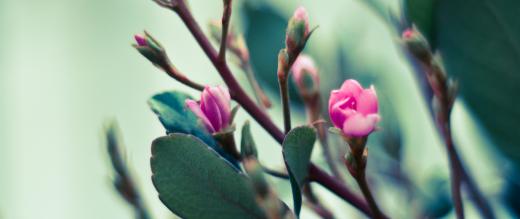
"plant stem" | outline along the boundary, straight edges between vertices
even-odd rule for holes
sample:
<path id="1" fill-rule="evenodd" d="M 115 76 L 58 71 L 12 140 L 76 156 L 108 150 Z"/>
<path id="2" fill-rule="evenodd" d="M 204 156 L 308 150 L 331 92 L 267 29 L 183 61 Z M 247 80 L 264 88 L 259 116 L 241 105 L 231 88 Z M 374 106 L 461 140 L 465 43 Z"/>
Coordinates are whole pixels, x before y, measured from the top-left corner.
<path id="1" fill-rule="evenodd" d="M 279 84 L 281 97 L 282 101 L 283 115 L 284 126 L 285 134 L 287 134 L 291 129 L 291 122 L 290 107 L 288 89 L 287 74 L 285 74 L 285 75 L 281 77 L 279 75 Z"/>
<path id="2" fill-rule="evenodd" d="M 436 116 L 431 103 L 429 108 L 430 114 L 434 121 L 436 121 L 438 130 L 443 136 L 450 164 L 450 172 L 452 184 L 452 195 L 454 199 L 460 200 L 460 191 L 455 191 L 455 189 L 460 190 L 460 184 L 464 182 L 468 191 L 473 201 L 484 218 L 489 219 L 494 219 L 495 217 L 493 210 L 490 205 L 481 192 L 470 174 L 464 167 L 462 160 L 459 156 L 452 138 L 449 118 L 450 111 L 445 109 L 441 109 L 447 112 L 443 112 L 445 119 L 439 120 Z M 434 71 L 433 66 L 429 63 L 424 63 L 417 59 L 413 58 L 411 61 L 417 74 L 420 78 L 421 84 L 426 84 L 429 86 L 422 89 L 423 95 L 428 102 L 435 96 L 439 97 L 445 95 L 446 88 L 440 89 L 435 89 L 433 84 L 428 75 Z M 458 217 L 463 216 L 462 207 L 462 203 L 458 203 L 454 202 L 456 209 L 459 209 L 457 215 Z M 442 105 L 446 105 L 445 101 L 441 101 Z M 409 58 L 414 57 L 409 54 Z"/>
<path id="3" fill-rule="evenodd" d="M 167 67 L 163 68 L 160 69 L 162 69 L 171 77 L 183 84 L 196 90 L 201 91 L 204 89 L 204 86 L 195 82 L 192 81 L 174 67 L 168 64 Z"/>
<path id="4" fill-rule="evenodd" d="M 349 171 L 352 176 L 356 181 L 363 195 L 369 206 L 372 213 L 372 217 L 376 219 L 384 219 L 388 218 L 382 212 L 379 208 L 370 189 L 366 180 L 366 168 L 368 156 L 368 152 L 366 146 L 367 137 L 366 136 L 362 138 L 354 138 L 346 137 L 345 140 L 347 140 L 350 149 L 350 153 L 345 163 Z"/>
<path id="5" fill-rule="evenodd" d="M 262 109 L 271 107 L 271 103 L 269 99 L 265 93 L 261 88 L 256 79 L 252 68 L 249 62 L 240 61 L 243 63 L 240 66 L 245 73 L 248 81 L 252 88 L 253 88 L 254 96 L 258 103 L 258 104 Z"/>
<path id="6" fill-rule="evenodd" d="M 371 210 L 373 218 L 376 219 L 384 219 L 386 218 L 381 211 L 377 205 L 377 204 L 370 190 L 367 182 L 366 179 L 364 171 L 358 176 L 355 179 L 367 202 Z"/>
<path id="7" fill-rule="evenodd" d="M 226 63 L 219 61 L 217 53 L 201 30 L 200 28 L 186 6 L 184 0 L 179 0 L 176 7 L 172 8 L 179 16 L 188 28 L 199 45 L 208 57 L 219 73 L 228 87 L 232 98 L 236 101 L 280 144 L 283 142 L 285 135 L 270 119 L 268 115 L 257 106 L 246 94 L 234 77 Z M 357 208 L 365 214 L 370 215 L 370 211 L 364 202 L 340 182 L 327 174 L 315 165 L 311 163 L 309 167 L 309 177 L 315 181 L 321 184 L 329 190 Z"/>
<path id="8" fill-rule="evenodd" d="M 329 190 L 337 195 L 345 201 L 349 203 L 358 209 L 366 215 L 370 217 L 373 215 L 368 205 L 361 198 L 351 191 L 335 178 L 331 177 L 314 165 L 312 163 L 309 168 L 309 176 L 310 180 L 314 181 L 320 184 Z"/>
<path id="9" fill-rule="evenodd" d="M 223 14 L 222 19 L 222 33 L 220 49 L 219 53 L 219 57 L 220 61 L 225 63 L 226 61 L 226 54 L 228 38 L 229 27 L 230 19 L 232 11 L 232 0 L 223 0 L 224 6 Z"/>
<path id="10" fill-rule="evenodd" d="M 464 211 L 462 198 L 461 191 L 461 176 L 460 169 L 457 167 L 456 162 L 457 156 L 458 158 L 457 152 L 454 147 L 449 128 L 442 128 L 443 134 L 445 141 L 447 149 L 451 171 L 450 171 L 452 199 L 453 199 L 455 207 L 456 215 L 458 219 L 464 219 Z"/>
<path id="11" fill-rule="evenodd" d="M 323 150 L 323 154 L 331 172 L 334 177 L 343 182 L 345 182 L 335 162 L 335 160 L 331 152 L 330 147 L 327 140 L 327 132 L 324 124 L 318 124 L 316 126 L 319 140 Z M 309 122 L 312 124 L 320 119 L 320 105 L 321 99 L 318 91 L 317 93 L 311 94 L 302 94 L 302 97 L 306 106 L 308 112 Z"/>

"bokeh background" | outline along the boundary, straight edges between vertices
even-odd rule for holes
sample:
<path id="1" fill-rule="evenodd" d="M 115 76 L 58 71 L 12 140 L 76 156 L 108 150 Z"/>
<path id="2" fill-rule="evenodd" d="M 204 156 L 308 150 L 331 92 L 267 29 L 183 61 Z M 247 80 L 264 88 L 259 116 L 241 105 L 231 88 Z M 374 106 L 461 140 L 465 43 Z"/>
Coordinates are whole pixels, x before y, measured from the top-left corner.
<path id="1" fill-rule="evenodd" d="M 165 46 L 173 63 L 195 81 L 210 84 L 222 83 L 217 73 L 176 15 L 147 0 L 125 1 L 60 0 L 34 1 L 0 0 L 0 106 L 0 219 L 62 218 L 131 218 L 133 213 L 111 187 L 111 171 L 102 136 L 103 125 L 109 119 L 118 119 L 126 145 L 127 160 L 155 218 L 171 218 L 172 214 L 160 202 L 151 182 L 149 162 L 151 141 L 165 132 L 146 104 L 147 99 L 160 91 L 176 89 L 199 95 L 174 81 L 154 67 L 130 46 L 134 35 L 146 29 Z M 313 26 L 320 25 L 309 43 L 306 52 L 314 56 L 321 70 L 323 96 L 349 76 L 358 79 L 365 85 L 375 84 L 380 97 L 386 104 L 383 130 L 394 130 L 401 138 L 402 166 L 411 179 L 427 194 L 440 194 L 448 188 L 444 185 L 449 174 L 444 148 L 433 125 L 413 69 L 397 43 L 398 35 L 384 15 L 388 13 L 400 14 L 400 1 L 380 0 L 316 1 L 236 0 L 233 25 L 246 34 L 257 72 L 276 106 L 269 112 L 280 125 L 281 117 L 274 80 L 277 51 L 283 46 L 284 22 L 298 5 L 303 5 L 308 9 Z M 454 136 L 465 163 L 501 218 L 515 218 L 504 194 L 514 194 L 510 189 L 514 184 L 515 162 L 501 150 L 490 136 L 488 126 L 484 126 L 463 98 L 455 103 L 452 119 Z M 374 178 L 384 210 L 404 219 L 407 209 L 414 206 L 383 174 L 375 173 Z M 282 166 L 279 146 L 256 124 L 252 128 L 259 145 L 261 161 L 274 168 Z M 211 19 L 218 19 L 221 14 L 221 1 L 192 0 L 190 6 L 197 19 L 204 26 Z M 321 192 L 321 196 L 340 218 L 361 217 L 354 209 L 327 192 Z M 283 199 L 290 202 L 289 183 L 273 179 Z M 305 124 L 303 109 L 295 97 L 293 110 L 297 115 L 295 124 Z M 371 151 L 386 159 L 378 137 L 373 137 Z M 477 213 L 470 201 L 466 201 L 467 218 L 477 218 Z M 237 124 L 241 125 L 249 116 L 240 111 Z M 244 75 L 235 68 L 236 75 L 247 86 Z M 304 218 L 315 218 L 311 211 L 303 211 Z M 384 161 L 372 160 L 373 166 L 386 165 Z M 323 162 L 318 149 L 313 160 Z M 442 217 L 455 218 L 451 212 Z M 510 123 L 519 124 L 513 116 Z M 440 185 L 428 186 L 440 180 Z M 510 148 L 515 146 L 513 142 L 508 142 Z M 443 204 L 442 199 L 432 203 Z"/>

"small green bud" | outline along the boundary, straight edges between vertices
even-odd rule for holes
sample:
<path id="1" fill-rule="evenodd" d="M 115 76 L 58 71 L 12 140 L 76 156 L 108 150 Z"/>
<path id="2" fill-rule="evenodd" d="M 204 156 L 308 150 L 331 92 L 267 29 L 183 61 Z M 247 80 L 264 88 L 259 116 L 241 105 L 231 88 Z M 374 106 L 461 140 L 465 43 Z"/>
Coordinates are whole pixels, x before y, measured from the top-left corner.
<path id="1" fill-rule="evenodd" d="M 294 13 L 289 21 L 287 30 L 286 35 L 286 46 L 288 50 L 289 54 L 293 54 L 297 49 L 303 47 L 310 33 L 309 24 L 309 20 L 307 12 L 304 7 L 300 6 Z"/>
<path id="2" fill-rule="evenodd" d="M 432 58 L 432 54 L 430 46 L 426 38 L 419 32 L 415 26 L 412 26 L 414 27 L 405 30 L 402 35 L 402 41 L 406 47 L 407 47 L 411 54 L 421 61 L 429 64 Z"/>

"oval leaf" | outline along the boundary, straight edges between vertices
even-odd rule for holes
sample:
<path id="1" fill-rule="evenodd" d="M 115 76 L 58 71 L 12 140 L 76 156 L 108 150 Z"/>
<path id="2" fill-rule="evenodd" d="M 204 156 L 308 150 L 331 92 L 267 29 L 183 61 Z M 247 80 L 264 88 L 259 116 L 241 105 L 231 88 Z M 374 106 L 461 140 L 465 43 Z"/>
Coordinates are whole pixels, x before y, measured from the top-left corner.
<path id="1" fill-rule="evenodd" d="M 201 124 L 196 116 L 189 110 L 185 106 L 185 99 L 191 99 L 191 97 L 185 93 L 174 91 L 169 91 L 161 93 L 155 95 L 149 99 L 148 103 L 153 112 L 157 115 L 160 121 L 165 128 L 167 134 L 174 133 L 180 133 L 191 134 L 199 138 L 210 146 L 214 147 L 216 143 L 211 135 L 205 129 Z"/>
<path id="2" fill-rule="evenodd" d="M 174 213 L 183 218 L 198 218 L 202 219 L 220 218 L 266 218 L 263 210 L 257 205 L 251 183 L 248 178 L 235 170 L 206 145 L 195 137 L 183 134 L 174 134 L 156 139 L 152 144 L 152 151 L 151 166 L 153 175 L 152 181 L 159 194 L 160 200 Z"/>
<path id="3" fill-rule="evenodd" d="M 286 136 L 283 143 L 283 155 L 290 177 L 294 203 L 294 210 L 298 216 L 301 209 L 302 200 L 301 193 L 301 189 L 308 175 L 308 169 L 313 148 L 316 138 L 316 131 L 312 128 L 305 126 L 292 129 Z"/>

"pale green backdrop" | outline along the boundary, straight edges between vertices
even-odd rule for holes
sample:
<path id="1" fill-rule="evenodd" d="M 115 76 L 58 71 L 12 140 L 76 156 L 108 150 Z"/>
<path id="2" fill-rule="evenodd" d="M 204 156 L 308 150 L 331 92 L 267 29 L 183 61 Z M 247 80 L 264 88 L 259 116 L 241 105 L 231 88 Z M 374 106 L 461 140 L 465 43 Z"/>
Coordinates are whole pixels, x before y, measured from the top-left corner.
<path id="1" fill-rule="evenodd" d="M 132 212 L 112 190 L 109 164 L 103 147 L 102 126 L 107 119 L 118 119 L 127 147 L 127 159 L 145 194 L 145 199 L 157 218 L 169 218 L 171 214 L 159 201 L 150 180 L 150 142 L 165 131 L 146 105 L 146 100 L 156 92 L 174 88 L 196 93 L 181 86 L 156 69 L 130 46 L 133 34 L 146 29 L 165 45 L 175 65 L 196 81 L 213 84 L 220 83 L 218 75 L 183 25 L 175 15 L 147 0 L 124 1 L 120 0 L 55 0 L 41 1 L 0 0 L 0 219 L 65 218 L 132 218 Z M 416 181 L 423 182 L 430 170 L 447 176 L 445 153 L 434 130 L 408 64 L 403 63 L 399 51 L 394 45 L 395 36 L 369 8 L 355 0 L 341 1 L 272 1 L 287 16 L 298 4 L 308 7 L 312 24 L 320 26 L 310 43 L 310 51 L 320 55 L 320 64 L 326 65 L 335 60 L 335 41 L 339 39 L 347 48 L 347 56 L 356 58 L 353 68 L 375 73 L 373 77 L 380 95 L 390 98 L 394 105 L 398 106 L 397 115 L 401 120 L 405 146 L 405 165 Z M 473 173 L 487 194 L 496 194 L 503 185 L 497 169 L 508 167 L 495 153 L 462 102 L 458 102 L 453 116 L 455 136 Z M 275 167 L 281 166 L 279 148 L 256 124 L 253 128 L 259 140 L 261 159 Z M 189 3 L 200 23 L 221 16 L 221 1 L 193 0 Z M 405 197 L 397 197 L 391 192 L 384 192 L 383 197 L 388 209 L 398 209 L 403 203 Z M 345 219 L 345 212 L 357 212 L 344 203 L 332 209 Z M 338 199 L 325 193 L 323 198 L 333 203 Z M 239 125 L 248 116 L 242 111 L 239 115 Z M 476 212 L 469 206 L 466 210 L 470 219 Z M 274 117 L 281 118 L 276 106 L 271 112 Z M 303 211 L 303 218 L 313 217 L 311 212 Z M 507 214 L 504 209 L 498 207 L 499 214 Z M 305 120 L 301 118 L 294 121 L 301 124 Z M 336 72 L 321 72 L 335 76 Z M 288 185 L 282 183 L 281 188 L 288 189 Z M 247 0 L 235 0 L 237 4 Z M 285 200 L 290 201 L 287 191 Z"/>

